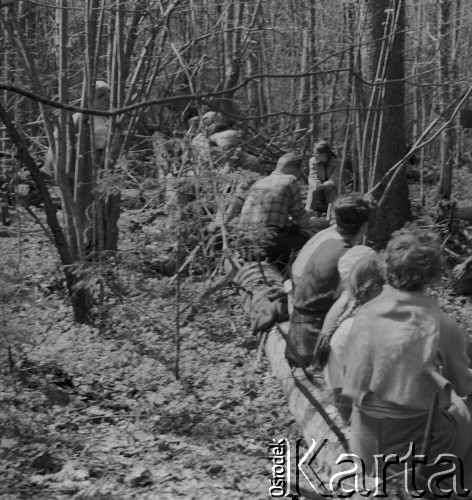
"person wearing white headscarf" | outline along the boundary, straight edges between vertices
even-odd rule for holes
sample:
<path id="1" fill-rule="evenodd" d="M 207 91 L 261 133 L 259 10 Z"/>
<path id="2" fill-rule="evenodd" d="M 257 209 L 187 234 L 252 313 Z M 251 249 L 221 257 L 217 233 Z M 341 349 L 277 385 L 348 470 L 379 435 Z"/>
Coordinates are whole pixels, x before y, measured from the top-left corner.
<path id="1" fill-rule="evenodd" d="M 385 278 L 385 267 L 383 262 L 374 250 L 361 244 L 347 251 L 337 264 L 344 290 L 339 300 L 342 308 L 334 308 L 336 319 L 330 317 L 324 325 L 323 332 L 329 342 L 329 352 L 324 372 L 325 381 L 329 389 L 334 403 L 338 408 L 344 420 L 349 420 L 351 409 L 350 401 L 346 401 L 341 398 L 342 384 L 347 353 L 351 345 L 356 339 L 350 336 L 354 314 L 357 308 L 381 293 Z"/>

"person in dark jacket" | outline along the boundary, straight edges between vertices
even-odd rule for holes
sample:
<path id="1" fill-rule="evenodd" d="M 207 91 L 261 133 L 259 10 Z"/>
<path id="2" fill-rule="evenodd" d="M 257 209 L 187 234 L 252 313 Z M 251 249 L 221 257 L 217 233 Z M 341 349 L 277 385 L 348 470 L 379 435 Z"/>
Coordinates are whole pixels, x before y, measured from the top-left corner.
<path id="1" fill-rule="evenodd" d="M 301 250 L 292 267 L 293 307 L 293 312 L 288 334 L 295 352 L 288 345 L 286 351 L 286 357 L 292 365 L 299 365 L 300 361 L 306 365 L 310 365 L 313 359 L 314 349 L 323 325 L 325 317 L 329 310 L 341 293 L 340 278 L 338 270 L 338 261 L 348 250 L 359 241 L 366 232 L 370 214 L 370 207 L 368 201 L 356 194 L 351 194 L 338 199 L 334 205 L 335 225 L 315 235 Z"/>

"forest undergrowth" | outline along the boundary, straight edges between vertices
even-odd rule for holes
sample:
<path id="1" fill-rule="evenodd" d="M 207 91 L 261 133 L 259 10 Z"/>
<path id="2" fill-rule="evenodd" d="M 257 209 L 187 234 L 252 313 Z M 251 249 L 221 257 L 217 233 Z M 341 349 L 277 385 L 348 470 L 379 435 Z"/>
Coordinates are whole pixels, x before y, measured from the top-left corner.
<path id="1" fill-rule="evenodd" d="M 267 499 L 272 465 L 266 454 L 271 439 L 300 437 L 277 382 L 272 376 L 266 360 L 257 358 L 259 340 L 250 334 L 249 321 L 240 306 L 237 290 L 227 287 L 207 297 L 180 330 L 179 380 L 175 378 L 177 301 L 182 313 L 208 286 L 208 275 L 189 273 L 178 280 L 158 274 L 152 269 L 120 266 L 118 286 L 113 293 L 105 293 L 97 313 L 100 320 L 95 326 L 74 325 L 56 255 L 47 237 L 23 209 L 13 214 L 16 236 L 0 238 L 1 321 L 0 354 L 0 499 L 60 499 L 64 498 L 123 499 Z M 472 336 L 472 299 L 453 296 L 447 273 L 433 290 L 446 313 L 456 318 Z M 456 198 L 467 200 L 472 182 L 472 174 L 466 170 L 455 182 Z M 120 248 L 131 248 L 137 236 L 129 230 L 130 210 L 124 210 Z M 434 193 L 431 189 L 421 223 L 434 226 L 434 220 L 428 214 L 434 203 Z M 417 204 L 417 185 L 411 188 L 412 204 Z"/>
<path id="2" fill-rule="evenodd" d="M 267 447 L 273 437 L 295 437 L 296 430 L 277 383 L 271 376 L 265 359 L 256 362 L 258 340 L 250 334 L 248 321 L 239 305 L 237 290 L 225 289 L 206 299 L 187 326 L 180 328 L 179 381 L 174 376 L 175 352 L 176 281 L 151 271 L 120 269 L 121 295 L 108 295 L 102 307 L 102 322 L 96 327 L 74 325 L 62 278 L 57 269 L 58 260 L 47 238 L 21 209 L 15 216 L 21 219 L 20 237 L 0 238 L 1 265 L 3 330 L 0 340 L 0 477 L 0 498 L 86 498 L 103 499 L 138 498 L 163 499 L 186 498 L 267 498 L 270 469 L 267 458 Z M 180 283 L 180 306 L 183 310 L 208 286 L 201 276 L 185 276 Z M 135 236 L 124 234 L 121 243 L 130 245 Z"/>

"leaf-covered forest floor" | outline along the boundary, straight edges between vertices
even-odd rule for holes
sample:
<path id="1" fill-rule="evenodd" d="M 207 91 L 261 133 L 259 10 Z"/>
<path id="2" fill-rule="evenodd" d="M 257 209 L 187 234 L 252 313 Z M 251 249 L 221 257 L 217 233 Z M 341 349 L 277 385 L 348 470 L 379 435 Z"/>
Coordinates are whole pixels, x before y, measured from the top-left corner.
<path id="1" fill-rule="evenodd" d="M 181 278 L 179 302 L 177 298 L 177 280 L 143 268 L 124 267 L 119 270 L 119 293 L 106 294 L 103 305 L 103 320 L 98 327 L 80 326 L 73 323 L 55 252 L 46 236 L 23 209 L 15 214 L 14 230 L 21 230 L 18 237 L 0 237 L 0 282 L 2 331 L 0 337 L 0 493 L 2 499 L 32 498 L 37 499 L 87 498 L 100 499 L 267 499 L 271 469 L 266 450 L 272 438 L 298 438 L 298 431 L 265 359 L 257 360 L 258 340 L 250 335 L 248 319 L 241 309 L 236 291 L 226 288 L 208 297 L 188 323 L 180 329 L 179 381 L 174 376 L 177 302 L 182 312 L 207 288 L 206 276 L 190 275 Z M 472 304 L 470 298 L 453 296 L 446 275 L 434 290 L 446 312 L 456 318 L 472 336 Z M 469 200 L 472 173 L 463 168 L 456 176 L 454 191 L 456 199 Z M 124 210 L 120 246 L 130 248 L 137 237 L 129 230 L 130 211 Z M 414 205 L 418 196 L 417 185 L 410 189 Z M 434 195 L 432 190 L 427 199 L 428 210 L 433 206 Z"/>

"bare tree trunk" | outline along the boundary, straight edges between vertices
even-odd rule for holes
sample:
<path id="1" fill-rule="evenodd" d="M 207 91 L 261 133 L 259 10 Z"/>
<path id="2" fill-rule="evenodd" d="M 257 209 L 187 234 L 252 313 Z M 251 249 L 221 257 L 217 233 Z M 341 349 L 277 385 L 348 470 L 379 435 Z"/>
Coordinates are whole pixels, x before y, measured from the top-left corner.
<path id="1" fill-rule="evenodd" d="M 405 94 L 404 83 L 404 37 L 405 21 L 403 0 L 365 0 L 368 28 L 372 43 L 371 50 L 367 53 L 370 65 L 370 80 L 376 83 L 373 89 L 375 96 L 373 103 L 375 108 L 368 123 L 367 136 L 371 137 L 374 146 L 364 158 L 369 158 L 370 174 L 369 182 L 371 186 L 380 180 L 393 165 L 404 156 L 405 139 L 404 134 L 404 98 Z M 403 167 L 385 192 L 385 186 L 376 192 L 376 198 L 380 199 L 375 218 L 371 226 L 370 235 L 377 245 L 382 246 L 388 241 L 392 232 L 401 227 L 411 217 L 406 176 L 406 169 Z M 363 144 L 366 151 L 369 145 Z"/>
<path id="2" fill-rule="evenodd" d="M 18 56 L 21 60 L 23 66 L 27 73 L 32 88 L 38 95 L 47 95 L 39 78 L 39 74 L 33 57 L 27 46 L 24 34 L 16 21 L 14 13 L 14 3 L 7 7 L 8 12 L 4 15 L 0 9 L 0 23 L 8 35 L 10 42 L 15 49 Z M 39 105 L 44 124 L 45 129 L 49 144 L 54 148 L 54 119 L 49 107 L 39 103 Z"/>
<path id="3" fill-rule="evenodd" d="M 309 111 L 310 87 L 309 77 L 303 77 L 300 81 L 300 86 L 298 98 L 298 113 L 305 114 Z M 310 37 L 308 28 L 304 28 L 302 36 L 301 63 L 300 68 L 300 73 L 307 73 L 310 62 Z M 310 116 L 298 116 L 296 125 L 297 131 L 296 136 L 299 137 L 308 136 L 310 121 Z"/>
<path id="4" fill-rule="evenodd" d="M 259 48 L 261 56 L 260 65 L 260 69 L 262 73 L 269 72 L 270 57 L 269 52 L 270 49 L 267 38 L 266 23 L 266 15 L 261 4 L 258 15 L 258 26 L 263 30 L 258 39 L 259 41 Z M 270 98 L 271 94 L 270 79 L 266 78 L 261 81 L 258 86 L 259 94 L 260 114 L 271 114 L 271 100 Z M 268 117 L 263 119 L 261 123 L 265 123 L 267 126 L 270 122 L 270 117 Z"/>
<path id="5" fill-rule="evenodd" d="M 317 77 L 312 74 L 309 78 L 309 111 L 310 113 L 309 146 L 311 150 L 318 134 L 318 117 L 316 113 L 318 110 L 319 101 L 318 96 L 318 84 Z M 316 65 L 317 52 L 316 51 L 316 6 L 315 2 L 309 2 L 309 42 L 310 50 L 309 54 L 311 69 Z"/>
<path id="6" fill-rule="evenodd" d="M 451 46 L 452 40 L 451 31 L 451 6 L 449 0 L 437 0 L 438 14 L 438 64 L 439 112 L 442 113 L 449 103 L 450 95 L 450 89 L 447 84 L 452 75 L 451 68 L 451 57 L 452 53 Z M 441 133 L 440 148 L 440 161 L 441 169 L 440 178 L 439 197 L 450 200 L 452 184 L 452 175 L 454 158 L 453 154 L 454 146 L 453 127 L 448 127 Z"/>
<path id="7" fill-rule="evenodd" d="M 251 47 L 248 51 L 247 60 L 247 71 L 248 75 L 259 74 L 264 73 L 266 55 L 264 49 L 264 32 L 251 35 Z M 248 103 L 257 115 L 263 115 L 267 113 L 266 85 L 267 79 L 255 80 L 250 82 L 247 88 Z M 258 19 L 258 28 L 263 30 L 265 22 L 261 4 L 256 14 Z M 257 120 L 254 124 L 259 124 L 264 120 Z"/>
<path id="8" fill-rule="evenodd" d="M 16 148 L 18 160 L 27 168 L 37 186 L 44 204 L 46 215 L 47 223 L 52 233 L 52 237 L 64 268 L 65 275 L 74 315 L 74 320 L 80 323 L 84 323 L 88 321 L 89 317 L 91 298 L 87 289 L 83 287 L 76 287 L 80 279 L 74 272 L 72 265 L 76 260 L 70 251 L 68 242 L 57 219 L 56 210 L 51 198 L 43 177 L 38 166 L 30 154 L 24 137 L 15 125 L 14 117 L 0 104 L 0 119 L 4 124 L 6 129 Z"/>
<path id="9" fill-rule="evenodd" d="M 419 135 L 421 120 L 421 102 L 422 104 L 421 95 L 422 91 L 418 86 L 414 86 L 413 120 L 412 135 L 409 142 L 415 142 Z M 419 2 L 411 7 L 414 13 L 413 18 L 414 33 L 419 33 L 423 21 L 423 15 L 424 7 L 421 2 Z M 416 75 L 419 70 L 420 66 L 422 44 L 418 43 L 415 47 L 414 56 L 414 60 L 411 74 Z"/>
<path id="10" fill-rule="evenodd" d="M 297 121 L 298 136 L 305 136 L 307 139 L 307 146 L 310 150 L 318 133 L 318 120 L 315 114 L 317 110 L 318 104 L 317 81 L 315 76 L 312 75 L 301 78 L 300 82 L 300 89 L 298 99 L 298 113 L 305 115 L 299 117 Z M 312 71 L 316 60 L 316 49 L 315 45 L 316 39 L 315 31 L 316 25 L 316 8 L 314 2 L 308 2 L 308 23 L 302 34 L 301 67 L 299 72 L 303 73 Z"/>
<path id="11" fill-rule="evenodd" d="M 240 42 L 241 34 L 239 21 L 245 5 L 235 1 L 225 2 L 223 44 L 224 77 L 223 88 L 228 89 L 234 86 L 237 82 L 239 78 L 241 66 Z M 233 114 L 233 97 L 232 93 L 226 93 L 218 102 L 220 109 L 223 113 Z"/>
<path id="12" fill-rule="evenodd" d="M 366 10 L 363 2 L 361 6 L 360 12 L 353 3 L 348 1 L 347 3 L 348 31 L 351 42 L 350 57 L 349 67 L 351 70 L 349 82 L 350 86 L 353 130 L 352 139 L 351 153 L 353 165 L 353 189 L 363 193 L 367 191 L 368 179 L 368 169 L 364 163 L 363 152 L 363 144 L 364 128 L 366 121 L 366 112 L 367 104 L 364 89 L 362 83 L 355 75 L 364 75 L 365 70 L 364 65 L 364 58 L 367 62 L 369 57 L 363 58 L 364 43 L 366 42 L 365 27 Z"/>

